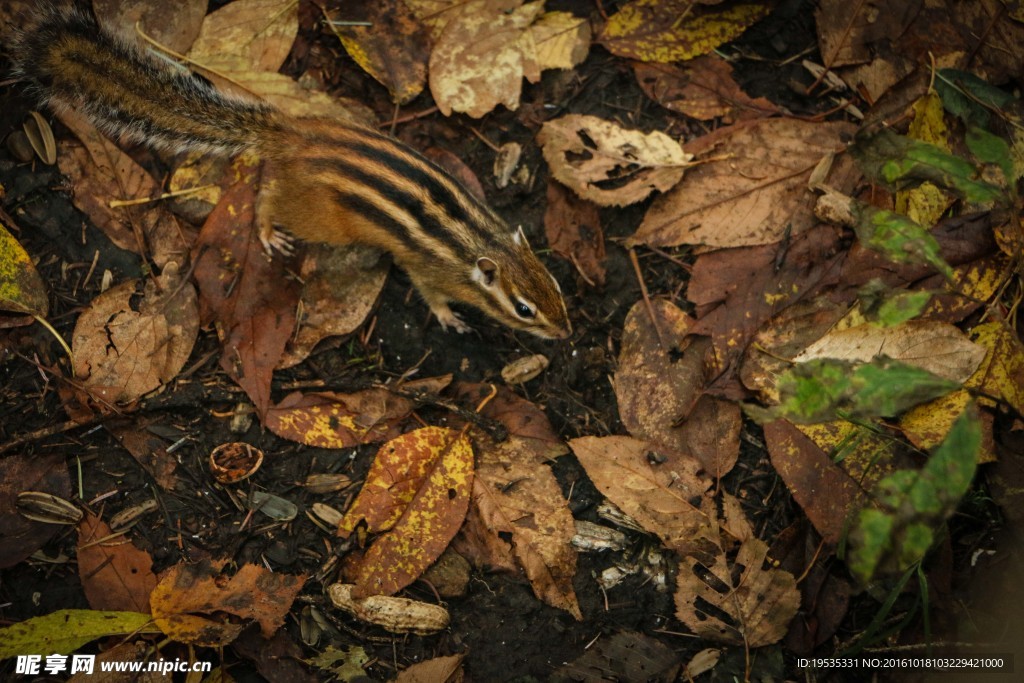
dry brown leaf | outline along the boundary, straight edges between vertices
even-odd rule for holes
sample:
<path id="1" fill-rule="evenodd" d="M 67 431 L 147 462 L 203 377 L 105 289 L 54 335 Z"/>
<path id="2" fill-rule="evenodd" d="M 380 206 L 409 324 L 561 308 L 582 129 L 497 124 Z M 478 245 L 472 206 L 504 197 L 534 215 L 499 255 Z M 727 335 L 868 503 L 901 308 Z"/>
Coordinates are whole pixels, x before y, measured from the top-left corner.
<path id="1" fill-rule="evenodd" d="M 139 549 L 123 534 L 114 535 L 110 527 L 97 516 L 87 513 L 78 526 L 77 564 L 84 592 L 91 608 L 95 610 L 149 612 L 149 596 L 158 581 L 152 570 L 152 558 L 149 553 Z"/>
<path id="2" fill-rule="evenodd" d="M 786 308 L 758 330 L 746 352 L 740 372 L 740 378 L 747 389 L 758 393 L 763 403 L 776 403 L 778 395 L 775 387 L 777 377 L 791 366 L 791 359 L 821 337 L 843 317 L 847 309 L 821 297 L 808 301 L 801 301 Z"/>
<path id="3" fill-rule="evenodd" d="M 701 529 L 701 540 L 707 542 L 702 553 L 685 556 L 682 560 L 677 577 L 676 616 L 700 637 L 721 642 L 741 644 L 750 649 L 774 643 L 782 639 L 800 606 L 800 597 L 795 578 L 791 573 L 773 566 L 768 557 L 768 546 L 753 535 L 738 500 L 728 494 L 722 493 L 723 517 L 719 520 L 714 499 L 705 499 L 703 508 L 709 523 Z M 702 603 L 708 604 L 721 612 L 709 611 Z M 729 616 L 729 621 L 722 619 L 720 613 Z"/>
<path id="4" fill-rule="evenodd" d="M 865 505 L 868 500 L 864 489 L 825 452 L 792 424 L 784 420 L 778 420 L 764 425 L 765 441 L 774 467 L 823 539 L 830 544 L 838 544 L 845 534 L 849 523 L 855 513 Z"/>
<path id="5" fill-rule="evenodd" d="M 252 71 L 276 72 L 284 64 L 298 31 L 298 3 L 293 0 L 237 0 L 206 16 L 199 34 L 189 53 L 189 58 L 204 67 L 229 72 Z"/>
<path id="6" fill-rule="evenodd" d="M 385 389 L 373 388 L 349 394 L 332 392 L 294 393 L 288 395 L 268 411 L 264 424 L 266 428 L 283 438 L 321 448 L 344 448 L 386 440 L 401 435 L 400 423 L 413 411 L 412 402 Z"/>
<path id="7" fill-rule="evenodd" d="M 734 79 L 732 66 L 718 55 L 705 55 L 685 62 L 678 66 L 665 64 L 634 62 L 633 66 L 636 78 L 641 87 L 650 98 L 662 106 L 700 120 L 709 120 L 720 117 L 726 122 L 751 118 L 759 118 L 778 113 L 778 108 L 766 98 L 751 98 L 742 91 Z"/>
<path id="8" fill-rule="evenodd" d="M 216 320 L 223 351 L 220 365 L 247 393 L 262 421 L 271 406 L 270 386 L 273 369 L 278 365 L 294 329 L 299 289 L 292 278 L 287 277 L 283 259 L 268 261 L 257 237 L 254 185 L 260 178 L 252 157 L 244 155 L 235 160 L 228 175 L 235 182 L 224 191 L 220 201 L 205 223 L 194 247 L 194 277 L 199 287 L 203 321 Z"/>
<path id="9" fill-rule="evenodd" d="M 167 635 L 178 642 L 207 647 L 216 647 L 228 644 L 238 636 L 245 624 L 231 623 L 223 618 L 224 614 L 259 623 L 264 638 L 269 638 L 282 626 L 294 599 L 304 584 L 306 577 L 273 572 L 261 566 L 246 564 L 233 576 L 222 576 L 208 561 L 195 565 L 177 564 L 162 574 L 150 597 L 153 618 L 157 626 Z"/>
<path id="10" fill-rule="evenodd" d="M 429 49 L 427 32 L 403 0 L 374 0 L 370 2 L 345 3 L 344 8 L 344 21 L 353 23 L 368 22 L 369 26 L 349 25 L 332 26 L 346 50 L 359 66 L 388 89 L 395 103 L 406 104 L 422 92 L 426 81 L 426 71 Z"/>
<path id="11" fill-rule="evenodd" d="M 712 342 L 706 338 L 687 336 L 694 321 L 670 302 L 653 299 L 650 304 L 657 321 L 652 321 L 649 310 L 642 301 L 635 304 L 628 314 L 623 329 L 622 342 L 614 385 L 620 416 L 625 427 L 633 436 L 673 450 L 687 452 L 688 446 L 685 433 L 680 427 L 698 401 L 710 375 L 708 353 Z"/>
<path id="12" fill-rule="evenodd" d="M 645 244 L 660 246 L 687 244 L 723 247 L 745 246 L 778 242 L 787 232 L 796 236 L 818 223 L 812 211 L 816 198 L 807 186 L 810 173 L 825 155 L 845 149 L 844 136 L 853 134 L 855 127 L 843 122 L 817 123 L 791 119 L 756 119 L 721 128 L 694 141 L 688 147 L 696 156 L 713 155 L 712 159 L 692 170 L 685 182 L 653 203 L 636 233 L 627 241 L 627 245 Z M 858 175 L 843 155 L 834 165 L 829 185 L 849 189 Z"/>
<path id="13" fill-rule="evenodd" d="M 971 341 L 952 324 L 934 321 L 912 320 L 893 327 L 883 327 L 867 324 L 847 329 L 831 331 L 808 347 L 793 359 L 797 364 L 820 358 L 831 358 L 861 362 L 866 362 L 884 356 L 924 369 L 938 376 L 957 382 L 964 382 L 978 368 L 985 356 L 985 349 Z"/>
<path id="14" fill-rule="evenodd" d="M 302 285 L 301 302 L 303 314 L 296 332 L 290 341 L 278 369 L 291 367 L 305 360 L 321 340 L 330 336 L 341 336 L 351 333 L 361 325 L 372 310 L 386 279 L 391 264 L 375 250 L 359 246 L 342 247 L 311 244 L 307 246 L 299 275 Z"/>
<path id="15" fill-rule="evenodd" d="M 540 71 L 551 69 L 570 69 L 583 62 L 588 54 L 591 38 L 590 25 L 586 19 L 577 17 L 568 12 L 557 11 L 544 13 L 529 28 L 523 37 L 528 41 L 532 41 L 534 48 L 534 58 Z"/>
<path id="16" fill-rule="evenodd" d="M 894 4 L 870 2 L 853 3 L 846 0 L 823 0 L 815 10 L 819 48 L 824 62 L 829 68 L 864 63 L 872 58 L 872 44 L 884 41 L 896 41 L 903 35 L 921 8 L 921 0 Z"/>
<path id="17" fill-rule="evenodd" d="M 831 571 L 831 562 L 821 562 L 822 553 L 819 540 L 806 520 L 799 519 L 775 536 L 770 545 L 769 556 L 778 563 L 779 567 L 801 578 L 799 582 L 802 608 L 791 624 L 782 646 L 806 657 L 835 634 L 846 615 L 853 590 L 851 583 L 838 572 Z"/>
<path id="18" fill-rule="evenodd" d="M 595 683 L 607 681 L 642 681 L 659 682 L 679 680 L 680 657 L 675 651 L 652 636 L 630 631 L 619 631 L 608 637 L 599 638 L 576 659 L 560 667 L 549 680 L 558 681 L 579 681 L 585 683 Z"/>
<path id="19" fill-rule="evenodd" d="M 752 337 L 769 320 L 787 307 L 815 293 L 819 288 L 834 285 L 840 275 L 840 267 L 846 256 L 842 251 L 842 236 L 839 230 L 831 226 L 821 226 L 793 238 L 792 243 L 720 250 L 701 255 L 694 265 L 686 296 L 696 305 L 697 320 L 692 333 L 711 336 L 714 343 L 716 361 L 722 369 L 731 368 L 745 352 Z M 849 291 L 850 299 L 856 294 Z M 738 398 L 739 394 L 728 393 Z"/>
<path id="20" fill-rule="evenodd" d="M 583 198 L 604 206 L 623 206 L 644 200 L 654 191 L 666 192 L 680 181 L 694 156 L 683 151 L 679 143 L 663 133 L 656 131 L 648 134 L 623 128 L 612 122 L 593 116 L 572 114 L 545 123 L 537 137 L 553 176 Z"/>
<path id="21" fill-rule="evenodd" d="M 393 683 L 461 683 L 464 676 L 462 665 L 465 654 L 437 657 L 413 664 L 399 673 Z"/>
<path id="22" fill-rule="evenodd" d="M 158 203 L 153 204 L 110 207 L 110 201 L 153 198 L 161 194 L 161 188 L 148 173 L 82 117 L 68 109 L 59 118 L 81 140 L 82 146 L 62 140 L 58 159 L 61 172 L 69 176 L 75 188 L 74 203 L 119 247 L 145 257 L 149 255 L 157 266 L 162 267 L 172 261 L 183 263 L 191 244 L 193 232 L 182 228 L 165 207 Z"/>
<path id="23" fill-rule="evenodd" d="M 166 492 L 174 491 L 178 484 L 178 478 L 175 472 L 178 458 L 166 451 L 169 442 L 149 431 L 150 427 L 159 423 L 153 417 L 137 417 L 129 424 L 114 422 L 108 423 L 107 427 L 110 432 L 138 463 L 157 483 Z"/>
<path id="24" fill-rule="evenodd" d="M 61 526 L 27 519 L 18 511 L 17 502 L 18 494 L 24 491 L 38 491 L 66 499 L 71 497 L 71 485 L 67 467 L 61 454 L 48 455 L 35 453 L 31 455 L 12 454 L 0 459 L 0 542 L 0 570 L 22 562 L 59 532 L 63 531 Z"/>
<path id="25" fill-rule="evenodd" d="M 592 203 L 580 199 L 559 183 L 550 181 L 547 190 L 547 207 L 544 218 L 545 230 L 549 246 L 557 253 L 571 262 L 590 285 L 602 286 L 605 281 L 605 246 L 598 208 Z"/>
<path id="26" fill-rule="evenodd" d="M 145 281 L 132 280 L 113 287 L 94 299 L 78 319 L 72 339 L 76 376 L 93 395 L 107 404 L 128 404 L 165 384 L 175 377 L 188 359 L 198 334 L 198 310 L 195 290 L 191 283 L 182 281 L 174 264 L 168 264 L 161 276 Z"/>
<path id="27" fill-rule="evenodd" d="M 447 24 L 459 16 L 468 9 L 473 9 L 473 5 L 465 0 L 405 0 L 406 4 L 416 17 L 427 28 L 432 43 L 436 43 Z M 509 11 L 520 5 L 523 0 L 500 0 L 500 7 L 502 11 Z"/>
<path id="28" fill-rule="evenodd" d="M 572 583 L 576 570 L 576 554 L 570 543 L 575 530 L 572 516 L 558 484 L 549 468 L 537 465 L 532 445 L 521 437 L 514 436 L 499 445 L 482 438 L 473 495 L 473 503 L 480 518 L 494 537 L 504 536 L 511 541 L 512 551 L 529 580 L 536 596 L 547 604 L 567 611 L 579 621 L 582 617 Z"/>
<path id="29" fill-rule="evenodd" d="M 740 452 L 740 435 L 742 424 L 742 416 L 740 407 L 736 402 L 719 399 L 709 395 L 702 395 L 687 418 L 680 426 L 681 441 L 685 446 L 684 451 L 694 456 L 702 465 L 705 472 L 718 479 L 730 472 L 736 463 Z"/>
<path id="30" fill-rule="evenodd" d="M 177 53 L 186 53 L 198 36 L 207 10 L 207 0 L 178 0 L 170 9 L 166 0 L 92 0 L 93 10 L 101 26 L 145 48 L 149 45 L 140 39 L 136 31 L 137 24 L 143 33 Z"/>
<path id="31" fill-rule="evenodd" d="M 668 548 L 682 552 L 690 549 L 700 529 L 708 523 L 700 504 L 711 483 L 710 479 L 700 474 L 701 464 L 689 455 L 666 451 L 644 441 L 622 436 L 584 437 L 572 440 L 568 443 L 595 486 L 620 509 L 638 522 L 648 531 L 657 535 Z"/>
<path id="32" fill-rule="evenodd" d="M 424 427 L 391 440 L 382 447 L 355 502 L 339 525 L 339 535 L 346 536 L 364 519 L 370 532 L 387 531 L 374 541 L 355 569 L 354 597 L 358 598 L 374 595 L 392 595 L 416 580 L 443 552 L 462 525 L 469 506 L 474 477 L 474 453 L 468 438 L 462 433 L 439 427 Z"/>
<path id="33" fill-rule="evenodd" d="M 555 431 L 543 410 L 535 404 L 521 397 L 506 387 L 498 387 L 495 396 L 487 404 L 481 412 L 483 416 L 500 421 L 512 435 L 519 437 L 533 449 L 535 461 L 538 465 L 569 452 L 564 443 Z M 492 393 L 492 385 L 464 382 L 459 382 L 454 385 L 454 393 L 461 401 L 467 401 L 474 407 Z"/>
<path id="34" fill-rule="evenodd" d="M 518 108 L 523 76 L 536 81 L 540 71 L 529 43 L 523 40 L 524 33 L 542 11 L 543 1 L 521 4 L 521 0 L 472 0 L 463 7 L 457 16 L 452 17 L 440 32 L 429 60 L 429 80 L 431 92 L 441 112 L 448 117 L 454 110 L 479 118 L 501 104 L 512 110 Z"/>

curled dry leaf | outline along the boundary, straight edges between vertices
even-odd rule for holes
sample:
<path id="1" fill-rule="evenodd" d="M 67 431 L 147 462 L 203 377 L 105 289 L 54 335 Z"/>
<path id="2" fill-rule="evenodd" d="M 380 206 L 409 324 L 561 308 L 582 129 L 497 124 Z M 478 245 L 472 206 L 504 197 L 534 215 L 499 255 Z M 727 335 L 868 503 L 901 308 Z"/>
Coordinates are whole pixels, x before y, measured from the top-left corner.
<path id="1" fill-rule="evenodd" d="M 582 197 L 603 206 L 625 206 L 645 199 L 654 191 L 666 192 L 680 181 L 694 156 L 683 151 L 679 143 L 663 133 L 656 131 L 648 134 L 623 128 L 614 123 L 593 116 L 572 114 L 546 122 L 537 136 L 546 160 L 555 178 Z"/>
<path id="2" fill-rule="evenodd" d="M 565 610 L 581 621 L 582 616 L 572 583 L 576 570 L 576 553 L 570 542 L 575 533 L 572 515 L 550 468 L 536 463 L 533 444 L 527 439 L 514 436 L 500 444 L 481 437 L 477 474 L 473 492 L 473 511 L 493 540 L 488 544 L 492 549 L 505 539 L 511 543 L 511 551 L 528 578 L 536 596 L 548 604 Z"/>
<path id="3" fill-rule="evenodd" d="M 76 376 L 92 394 L 108 404 L 128 404 L 165 384 L 175 377 L 187 361 L 198 334 L 198 310 L 195 290 L 189 282 L 182 281 L 175 264 L 168 264 L 161 276 L 144 282 L 133 280 L 114 287 L 94 299 L 78 319 L 72 339 Z"/>
<path id="4" fill-rule="evenodd" d="M 209 461 L 211 471 L 216 481 L 222 484 L 233 484 L 245 480 L 254 474 L 262 464 L 264 459 L 264 454 L 262 450 L 250 444 L 242 442 L 229 442 L 218 445 L 211 451 Z"/>
<path id="5" fill-rule="evenodd" d="M 845 148 L 844 136 L 853 134 L 854 126 L 843 122 L 817 123 L 788 119 L 756 119 L 721 128 L 690 143 L 688 148 L 700 157 L 706 154 L 715 156 L 690 172 L 687 181 L 653 203 L 636 233 L 627 241 L 627 245 L 675 246 L 681 244 L 732 247 L 778 242 L 788 232 L 795 236 L 817 224 L 813 211 L 816 197 L 807 187 L 808 178 L 823 156 Z M 829 184 L 850 189 L 858 176 L 844 155 L 833 168 Z"/>
<path id="6" fill-rule="evenodd" d="M 737 499 L 723 492 L 722 499 L 723 516 L 719 520 L 715 500 L 706 498 L 703 507 L 708 523 L 700 529 L 696 543 L 704 541 L 702 553 L 683 556 L 677 577 L 676 616 L 699 636 L 714 641 L 741 644 L 750 649 L 774 643 L 783 638 L 800 605 L 800 597 L 795 578 L 790 572 L 774 567 L 768 556 L 768 546 L 753 535 Z M 712 606 L 716 611 L 708 610 L 704 604 Z"/>
<path id="7" fill-rule="evenodd" d="M 296 332 L 290 341 L 279 366 L 280 369 L 291 367 L 303 361 L 321 340 L 330 336 L 341 336 L 351 333 L 362 324 L 372 309 L 384 284 L 390 265 L 388 259 L 381 259 L 378 251 L 363 246 L 335 247 L 324 245 L 308 245 L 299 274 L 302 284 L 301 301 L 303 314 Z"/>
<path id="8" fill-rule="evenodd" d="M 662 300 L 652 300 L 650 312 L 643 302 L 637 302 L 627 315 L 614 385 L 621 418 L 625 427 L 633 436 L 678 451 L 688 451 L 685 436 L 680 428 L 700 398 L 708 376 L 708 354 L 711 344 L 707 338 L 687 337 L 694 321 L 672 303 Z M 656 318 L 652 322 L 651 310 Z"/>
<path id="9" fill-rule="evenodd" d="M 66 110 L 58 117 L 78 138 L 82 145 L 62 140 L 57 162 L 61 172 L 70 177 L 75 188 L 73 199 L 75 206 L 86 214 L 96 226 L 119 247 L 142 256 L 151 256 L 157 266 L 162 267 L 172 261 L 181 263 L 190 246 L 192 231 L 181 226 L 162 204 L 111 206 L 111 201 L 158 197 L 161 193 L 161 187 L 147 172 L 81 116 L 70 110 Z"/>

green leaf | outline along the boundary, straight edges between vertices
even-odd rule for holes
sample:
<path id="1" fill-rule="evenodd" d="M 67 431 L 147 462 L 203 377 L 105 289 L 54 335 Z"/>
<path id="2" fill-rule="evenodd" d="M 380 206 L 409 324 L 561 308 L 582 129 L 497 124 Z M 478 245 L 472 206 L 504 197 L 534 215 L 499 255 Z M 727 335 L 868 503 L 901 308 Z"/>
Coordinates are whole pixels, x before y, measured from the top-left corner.
<path id="1" fill-rule="evenodd" d="M 918 185 L 925 180 L 945 188 L 974 204 L 1008 203 L 1008 198 L 1002 189 L 990 183 L 977 179 L 978 169 L 968 161 L 945 151 L 931 144 L 901 136 L 886 127 L 872 134 L 859 133 L 851 151 L 861 168 L 873 181 L 885 184 L 899 190 Z"/>
<path id="2" fill-rule="evenodd" d="M 796 423 L 818 423 L 840 418 L 861 419 L 895 415 L 912 407 L 943 395 L 959 387 L 957 383 L 937 376 L 923 369 L 886 358 L 880 358 L 868 363 L 859 364 L 835 359 L 818 359 L 799 364 L 782 374 L 777 383 L 781 403 L 768 411 L 773 417 L 784 417 Z"/>
<path id="3" fill-rule="evenodd" d="M 882 301 L 877 310 L 875 322 L 884 327 L 892 327 L 917 317 L 924 309 L 932 297 L 932 293 L 927 291 L 905 291 L 896 294 Z"/>
<path id="4" fill-rule="evenodd" d="M 934 541 L 936 529 L 949 518 L 969 488 L 975 472 L 982 438 L 981 424 L 974 406 L 970 405 L 957 419 L 942 444 L 937 447 L 921 470 L 898 470 L 880 481 L 874 492 L 877 507 L 862 509 L 850 537 L 850 551 L 847 558 L 851 573 L 864 583 L 882 572 L 902 571 L 922 560 Z"/>
<path id="5" fill-rule="evenodd" d="M 860 242 L 866 247 L 882 253 L 895 262 L 928 264 L 932 266 L 948 279 L 952 278 L 953 272 L 951 268 L 940 255 L 940 245 L 927 229 L 905 216 L 886 210 L 876 208 L 854 199 L 852 206 L 856 222 L 854 229 Z"/>
<path id="6" fill-rule="evenodd" d="M 988 129 L 992 110 L 1002 110 L 1012 105 L 1015 99 L 1011 94 L 990 84 L 972 73 L 954 69 L 940 69 L 935 85 L 936 90 L 943 101 L 945 109 L 965 122 Z"/>
<path id="7" fill-rule="evenodd" d="M 150 633 L 160 633 L 153 623 L 151 615 L 143 613 L 68 609 L 37 617 L 0 629 L 0 659 L 28 653 L 55 654 L 69 654 L 95 639 L 112 635 L 122 636 L 143 631 Z"/>
<path id="8" fill-rule="evenodd" d="M 1014 165 L 1009 144 L 1001 138 L 985 130 L 972 125 L 967 131 L 965 140 L 968 148 L 975 157 L 984 162 L 995 165 L 1002 171 L 1005 181 L 1009 187 L 1013 188 L 1015 177 Z"/>

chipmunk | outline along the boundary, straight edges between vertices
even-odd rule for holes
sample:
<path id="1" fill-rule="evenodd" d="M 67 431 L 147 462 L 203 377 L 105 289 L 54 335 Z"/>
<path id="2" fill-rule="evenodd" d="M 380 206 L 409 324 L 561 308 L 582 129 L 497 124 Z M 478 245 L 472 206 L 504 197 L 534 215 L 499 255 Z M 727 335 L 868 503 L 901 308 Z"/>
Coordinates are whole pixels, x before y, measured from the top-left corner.
<path id="1" fill-rule="evenodd" d="M 229 156 L 252 148 L 273 167 L 277 183 L 257 201 L 259 236 L 266 248 L 281 247 L 279 228 L 300 239 L 338 245 L 362 243 L 387 251 L 406 272 L 442 326 L 464 332 L 470 328 L 449 308 L 449 302 L 468 303 L 511 328 L 549 339 L 566 339 L 572 330 L 558 283 L 532 251 L 521 228 L 514 230 L 444 171 L 412 149 L 389 136 L 350 123 L 319 118 L 296 118 L 263 103 L 224 95 L 206 79 L 152 59 L 135 46 L 98 26 L 93 17 L 77 10 L 48 7 L 38 11 L 12 45 L 16 76 L 29 82 L 42 101 L 57 111 L 72 109 L 82 113 L 108 135 L 177 151 L 195 150 Z"/>

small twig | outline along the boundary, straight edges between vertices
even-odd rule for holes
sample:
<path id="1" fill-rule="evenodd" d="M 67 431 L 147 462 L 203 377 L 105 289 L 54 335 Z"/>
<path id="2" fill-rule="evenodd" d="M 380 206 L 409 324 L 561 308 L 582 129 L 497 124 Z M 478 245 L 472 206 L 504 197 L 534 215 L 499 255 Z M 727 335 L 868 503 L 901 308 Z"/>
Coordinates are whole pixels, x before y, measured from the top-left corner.
<path id="1" fill-rule="evenodd" d="M 629 251 L 631 261 L 641 290 L 644 303 L 649 315 L 660 345 L 663 349 L 667 348 L 666 344 L 656 317 L 653 308 L 640 267 L 636 253 L 634 249 L 630 248 Z"/>
<path id="2" fill-rule="evenodd" d="M 108 203 L 109 208 L 116 208 L 140 205 L 199 192 L 211 188 L 216 187 L 213 183 L 201 186 L 164 193 L 154 198 L 142 198 L 121 200 L 117 199 L 111 200 Z"/>

